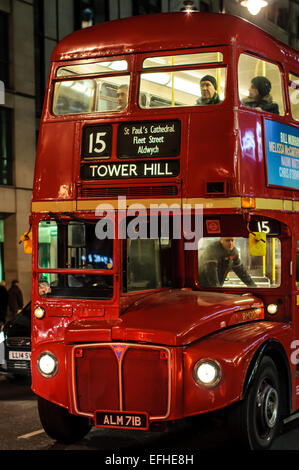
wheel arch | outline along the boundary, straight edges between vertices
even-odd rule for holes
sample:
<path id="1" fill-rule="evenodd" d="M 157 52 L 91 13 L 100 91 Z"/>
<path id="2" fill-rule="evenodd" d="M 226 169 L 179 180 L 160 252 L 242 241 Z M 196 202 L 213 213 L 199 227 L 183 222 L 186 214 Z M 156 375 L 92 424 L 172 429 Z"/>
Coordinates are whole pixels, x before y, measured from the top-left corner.
<path id="1" fill-rule="evenodd" d="M 283 402 L 282 415 L 287 416 L 292 412 L 292 381 L 290 369 L 286 351 L 280 342 L 274 339 L 270 339 L 262 344 L 255 353 L 247 370 L 243 389 L 242 400 L 247 395 L 253 383 L 253 381 L 263 357 L 267 356 L 271 358 L 277 367 L 279 374 L 281 390 L 283 395 L 282 404 Z"/>

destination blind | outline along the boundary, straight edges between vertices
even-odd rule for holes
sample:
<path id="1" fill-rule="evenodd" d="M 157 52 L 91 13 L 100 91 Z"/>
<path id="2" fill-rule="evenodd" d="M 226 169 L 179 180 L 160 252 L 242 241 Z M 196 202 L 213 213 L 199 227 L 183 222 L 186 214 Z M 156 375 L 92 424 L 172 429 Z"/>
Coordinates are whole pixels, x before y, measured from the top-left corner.
<path id="1" fill-rule="evenodd" d="M 181 123 L 177 120 L 172 120 L 170 121 L 144 121 L 121 124 L 118 129 L 117 152 L 117 156 L 120 158 L 133 158 L 164 157 L 172 157 L 180 155 L 181 127 Z"/>
<path id="2" fill-rule="evenodd" d="M 180 163 L 178 159 L 173 159 L 167 160 L 153 160 L 130 162 L 113 162 L 93 163 L 83 164 L 81 167 L 81 178 L 84 180 L 98 180 L 117 179 L 140 178 L 147 178 L 178 177 L 180 170 Z"/>

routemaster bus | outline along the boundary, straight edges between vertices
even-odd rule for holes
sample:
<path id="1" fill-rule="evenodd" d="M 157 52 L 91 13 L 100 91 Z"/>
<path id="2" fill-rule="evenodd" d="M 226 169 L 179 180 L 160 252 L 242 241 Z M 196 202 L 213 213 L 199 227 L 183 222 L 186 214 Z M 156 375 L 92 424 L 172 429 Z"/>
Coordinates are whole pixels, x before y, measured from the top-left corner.
<path id="1" fill-rule="evenodd" d="M 61 41 L 53 51 L 37 149 L 31 219 L 33 246 L 32 331 L 32 390 L 37 394 L 40 419 L 45 431 L 57 441 L 69 443 L 84 437 L 92 427 L 150 431 L 176 421 L 222 409 L 241 442 L 252 450 L 269 448 L 282 423 L 295 418 L 299 410 L 299 105 L 299 54 L 241 18 L 221 14 L 177 12 L 128 18 L 105 23 L 72 33 Z"/>

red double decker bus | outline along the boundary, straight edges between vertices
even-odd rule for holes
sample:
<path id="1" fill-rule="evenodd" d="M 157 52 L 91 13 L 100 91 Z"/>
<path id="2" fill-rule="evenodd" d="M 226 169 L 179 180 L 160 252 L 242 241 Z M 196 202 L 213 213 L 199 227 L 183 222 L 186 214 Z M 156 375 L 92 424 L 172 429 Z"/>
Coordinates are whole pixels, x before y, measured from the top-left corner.
<path id="1" fill-rule="evenodd" d="M 46 433 L 60 442 L 71 442 L 84 436 L 91 427 L 150 430 L 159 424 L 226 408 L 229 419 L 244 444 L 252 449 L 269 448 L 283 419 L 293 419 L 299 408 L 299 286 L 299 223 L 298 219 L 299 157 L 299 69 L 298 54 L 251 24 L 230 15 L 195 13 L 173 13 L 134 17 L 105 23 L 73 33 L 60 42 L 53 53 L 39 136 L 31 216 L 33 241 L 32 340 L 32 389 L 38 396 L 39 414 Z"/>

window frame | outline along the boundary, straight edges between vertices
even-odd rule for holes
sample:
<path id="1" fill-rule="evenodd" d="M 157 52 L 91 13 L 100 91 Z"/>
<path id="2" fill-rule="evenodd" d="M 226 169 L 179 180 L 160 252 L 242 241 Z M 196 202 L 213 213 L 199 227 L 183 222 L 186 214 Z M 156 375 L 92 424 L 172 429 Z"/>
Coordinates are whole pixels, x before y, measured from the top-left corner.
<path id="1" fill-rule="evenodd" d="M 260 60 L 273 65 L 277 67 L 280 77 L 280 86 L 283 109 L 283 112 L 278 114 L 263 110 L 257 112 L 263 113 L 267 113 L 273 116 L 278 116 L 282 117 L 286 115 L 287 111 L 287 106 L 286 93 L 284 79 L 284 73 L 283 69 L 282 64 L 274 60 L 271 60 L 252 51 L 248 50 L 240 49 L 236 61 L 236 69 L 237 85 L 236 89 L 237 93 L 237 99 L 240 109 L 245 110 L 256 112 L 255 109 L 244 105 L 241 100 L 239 90 L 240 90 L 239 67 L 240 58 L 243 54 L 251 57 L 256 60 Z M 247 84 L 250 85 L 250 82 Z"/>
<path id="2" fill-rule="evenodd" d="M 90 60 L 80 59 L 69 61 L 54 64 L 51 73 L 51 79 L 50 92 L 46 107 L 48 116 L 53 119 L 72 120 L 77 120 L 79 115 L 83 115 L 89 118 L 98 117 L 105 114 L 117 116 L 120 111 L 106 111 L 102 112 L 96 111 L 92 111 L 87 113 L 57 114 L 54 113 L 54 103 L 55 87 L 56 83 L 70 81 L 74 81 L 75 76 L 77 80 L 93 80 L 98 78 L 121 77 L 129 77 L 128 105 L 123 111 L 127 111 L 130 105 L 130 96 L 132 92 L 132 57 L 123 55 L 124 56 L 116 56 L 112 58 L 111 56 L 103 56 L 103 57 Z M 90 65 L 94 63 L 105 62 L 110 61 L 108 60 L 119 61 L 125 60 L 128 65 L 127 70 L 121 71 L 102 72 L 82 75 L 73 75 L 61 77 L 57 76 L 57 70 L 68 65 L 75 65 L 86 64 Z"/>
<path id="3" fill-rule="evenodd" d="M 279 245 L 280 253 L 279 251 L 280 265 L 280 281 L 278 285 L 272 286 L 271 285 L 267 286 L 247 286 L 246 284 L 238 286 L 239 285 L 226 286 L 223 282 L 223 286 L 208 286 L 200 284 L 199 275 L 200 250 L 198 247 L 196 258 L 196 288 L 199 290 L 216 290 L 220 292 L 228 293 L 230 290 L 237 293 L 242 292 L 242 290 L 254 289 L 254 293 L 255 292 L 259 293 L 265 291 L 274 292 L 280 290 L 283 286 L 283 282 L 282 278 L 283 274 L 283 265 L 282 261 L 283 257 L 283 241 L 280 235 L 275 235 L 271 236 L 267 236 L 267 240 L 279 240 Z M 247 251 L 248 249 L 247 255 L 250 259 L 249 250 L 249 237 L 245 237 L 244 234 L 237 235 L 232 231 L 233 235 L 232 236 L 238 239 L 248 240 Z M 226 236 L 221 234 L 217 235 L 211 234 L 209 235 L 203 235 L 202 240 L 207 239 L 218 239 L 222 236 Z M 254 279 L 254 276 L 247 265 L 243 261 L 240 255 L 240 260 L 243 265 L 250 276 Z M 238 245 L 235 248 L 239 251 Z M 232 270 L 228 272 L 234 272 Z"/>
<path id="4" fill-rule="evenodd" d="M 219 105 L 226 104 L 231 98 L 228 92 L 228 87 L 232 80 L 232 45 L 221 45 L 219 46 L 215 46 L 175 49 L 163 50 L 151 52 L 151 51 L 140 54 L 136 54 L 137 94 L 136 99 L 136 105 L 138 110 L 144 112 L 156 113 L 159 112 L 171 112 L 171 110 L 175 112 L 185 112 L 182 110 L 190 110 L 192 107 L 192 112 L 200 112 L 201 110 L 210 111 L 217 109 Z M 194 105 L 190 106 L 188 105 L 161 107 L 141 107 L 139 103 L 140 97 L 140 91 L 141 75 L 147 73 L 170 72 L 206 69 L 211 69 L 213 68 L 225 68 L 226 72 L 226 81 L 224 91 L 224 99 L 216 106 L 207 105 L 199 106 Z M 222 60 L 218 62 L 181 65 L 172 66 L 172 65 L 157 67 L 148 67 L 144 68 L 143 64 L 146 59 L 164 56 L 189 55 L 192 54 L 208 53 L 211 52 L 218 52 L 222 54 Z"/>

